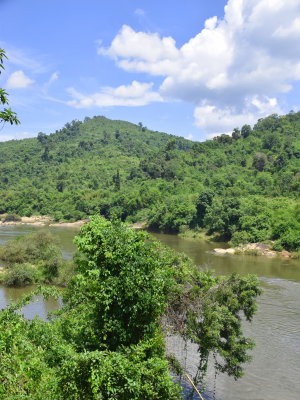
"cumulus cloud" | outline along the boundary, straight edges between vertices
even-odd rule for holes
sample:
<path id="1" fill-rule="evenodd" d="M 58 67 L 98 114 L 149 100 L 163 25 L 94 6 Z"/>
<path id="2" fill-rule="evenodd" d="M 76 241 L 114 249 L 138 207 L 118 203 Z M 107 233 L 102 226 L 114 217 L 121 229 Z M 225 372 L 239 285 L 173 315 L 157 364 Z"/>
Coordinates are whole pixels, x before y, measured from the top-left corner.
<path id="1" fill-rule="evenodd" d="M 213 105 L 203 104 L 195 108 L 194 112 L 195 124 L 209 134 L 209 137 L 215 136 L 219 133 L 231 133 L 234 127 L 240 127 L 245 124 L 253 125 L 257 119 L 270 114 L 281 113 L 281 110 L 277 102 L 276 98 L 270 98 L 266 97 L 262 99 L 255 97 L 248 99 L 246 107 L 238 113 L 237 108 L 228 106 L 223 108 L 219 108 Z"/>
<path id="2" fill-rule="evenodd" d="M 26 88 L 31 85 L 34 81 L 25 75 L 25 74 L 22 70 L 18 70 L 18 71 L 13 72 L 8 78 L 6 85 L 7 88 L 10 89 L 15 89 Z"/>
<path id="3" fill-rule="evenodd" d="M 122 58 L 132 63 L 132 71 L 137 69 L 135 62 L 144 61 L 147 65 L 148 69 L 152 63 L 156 63 L 161 60 L 170 59 L 174 59 L 178 53 L 178 51 L 175 46 L 175 41 L 170 37 L 160 38 L 158 34 L 150 34 L 142 32 L 135 32 L 131 27 L 124 25 L 118 35 L 114 39 L 111 45 L 108 49 L 101 47 L 98 49 L 98 53 L 109 56 L 116 59 Z"/>
<path id="4" fill-rule="evenodd" d="M 161 37 L 155 33 L 136 32 L 130 26 L 124 25 L 108 47 L 100 46 L 98 52 L 115 60 L 119 67 L 130 72 L 141 72 L 162 77 L 160 93 L 165 99 L 177 99 L 194 104 L 196 124 L 209 132 L 218 131 L 255 120 L 273 110 L 281 111 L 275 97 L 292 89 L 293 82 L 300 79 L 300 48 L 299 44 L 300 24 L 300 0 L 229 0 L 224 10 L 224 16 L 221 20 L 214 16 L 207 19 L 202 30 L 179 48 L 172 37 Z"/>
<path id="5" fill-rule="evenodd" d="M 80 93 L 73 88 L 68 89 L 69 94 L 74 98 L 66 103 L 76 108 L 87 108 L 95 106 L 99 107 L 112 106 L 142 106 L 153 102 L 162 101 L 162 97 L 158 93 L 151 90 L 153 85 L 152 83 L 142 83 L 134 81 L 129 85 L 122 85 L 116 88 L 108 87 L 101 88 L 99 92 L 89 95 L 84 95 Z"/>

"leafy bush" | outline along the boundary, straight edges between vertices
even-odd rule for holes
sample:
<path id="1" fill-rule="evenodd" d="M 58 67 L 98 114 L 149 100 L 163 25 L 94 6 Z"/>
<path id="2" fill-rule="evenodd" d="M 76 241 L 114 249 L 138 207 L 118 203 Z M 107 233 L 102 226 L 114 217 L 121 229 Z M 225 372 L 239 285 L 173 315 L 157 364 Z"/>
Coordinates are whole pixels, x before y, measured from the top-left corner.
<path id="1" fill-rule="evenodd" d="M 180 385 L 174 383 L 169 373 L 169 368 L 167 360 L 163 359 L 160 353 L 150 358 L 148 354 L 153 352 L 154 342 L 158 339 L 154 338 L 152 340 L 139 342 L 139 344 L 128 348 L 124 351 L 114 352 L 105 351 L 82 352 L 64 361 L 58 375 L 59 381 L 59 385 L 62 389 L 63 398 L 68 399 L 103 399 L 108 400 L 112 399 L 149 400 L 179 400 L 181 397 Z"/>
<path id="2" fill-rule="evenodd" d="M 178 197 L 180 198 L 175 197 L 168 199 L 164 203 L 157 205 L 150 211 L 149 216 L 149 224 L 150 228 L 162 230 L 164 231 L 178 233 L 182 226 L 191 224 L 191 222 L 195 219 L 196 215 L 196 208 L 193 202 L 192 198 Z"/>
<path id="3" fill-rule="evenodd" d="M 35 267 L 29 264 L 26 263 L 22 264 L 16 264 L 5 271 L 3 281 L 4 285 L 9 286 L 13 286 L 17 287 L 29 285 L 36 283 L 39 279 L 39 274 Z"/>
<path id="4" fill-rule="evenodd" d="M 232 237 L 231 241 L 233 245 L 233 246 L 237 246 L 241 244 L 245 244 L 250 242 L 250 237 L 248 233 L 249 232 L 243 231 L 238 231 L 240 232 L 235 232 Z"/>
<path id="5" fill-rule="evenodd" d="M 32 263 L 36 263 L 39 261 L 47 261 L 50 259 L 61 256 L 61 251 L 56 243 L 56 239 L 49 233 L 45 231 L 39 231 L 34 233 L 20 236 L 17 238 L 7 242 L 0 249 L 0 260 L 4 261 L 5 263 L 10 265 L 18 263 L 22 263 L 27 262 Z"/>
<path id="6" fill-rule="evenodd" d="M 3 217 L 3 222 L 17 222 L 21 221 L 21 217 L 16 214 L 6 214 L 4 218 Z"/>
<path id="7" fill-rule="evenodd" d="M 57 272 L 57 276 L 51 277 L 51 282 L 55 284 L 60 286 L 67 287 L 68 284 L 71 278 L 74 276 L 75 272 L 75 266 L 73 262 L 71 261 L 67 261 L 63 260 L 65 261 L 60 262 L 58 266 Z"/>
<path id="8" fill-rule="evenodd" d="M 130 230 L 122 223 L 115 223 L 96 217 L 83 227 L 76 241 L 82 256 L 77 258 L 78 274 L 74 276 L 64 293 L 64 305 L 55 318 L 48 322 L 35 319 L 29 322 L 15 312 L 22 307 L 36 294 L 53 295 L 53 289 L 47 287 L 0 311 L 0 398 L 42 400 L 46 393 L 47 400 L 110 400 L 114 399 L 151 400 L 178 400 L 182 398 L 181 392 L 170 376 L 163 335 L 162 321 L 175 333 L 196 344 L 200 360 L 197 374 L 200 379 L 206 374 L 209 354 L 215 354 L 217 362 L 216 367 L 219 372 L 224 372 L 237 378 L 242 375 L 242 364 L 250 359 L 246 352 L 254 346 L 251 340 L 243 336 L 241 313 L 250 321 L 256 309 L 255 298 L 260 292 L 257 279 L 252 276 L 213 277 L 210 272 L 200 272 L 186 256 L 175 253 L 154 240 L 147 233 Z"/>
<path id="9" fill-rule="evenodd" d="M 300 231 L 296 231 L 288 230 L 288 231 L 284 233 L 276 243 L 276 246 L 281 247 L 290 251 L 296 251 L 300 250 Z"/>
<path id="10" fill-rule="evenodd" d="M 60 248 L 56 245 L 56 239 L 49 233 L 44 231 L 40 231 L 28 235 L 24 235 L 5 243 L 4 245 L 0 247 L 0 260 L 10 267 L 19 264 L 30 264 L 35 265 L 36 269 L 39 273 L 43 281 L 48 283 L 53 281 L 53 279 L 58 277 L 60 266 L 62 263 L 62 257 Z"/>

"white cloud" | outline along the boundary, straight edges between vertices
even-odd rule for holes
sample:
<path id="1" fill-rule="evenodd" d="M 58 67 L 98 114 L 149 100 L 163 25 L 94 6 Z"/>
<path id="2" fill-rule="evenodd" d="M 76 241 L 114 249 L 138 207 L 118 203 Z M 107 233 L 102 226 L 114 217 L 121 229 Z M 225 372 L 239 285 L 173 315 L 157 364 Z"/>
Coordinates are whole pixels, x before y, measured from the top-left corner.
<path id="1" fill-rule="evenodd" d="M 27 131 L 23 131 L 21 132 L 10 134 L 4 134 L 0 132 L 0 142 L 2 142 L 10 140 L 18 140 L 20 139 L 32 137 L 36 136 L 36 133 L 28 132 Z"/>
<path id="2" fill-rule="evenodd" d="M 52 73 L 48 82 L 48 85 L 52 84 L 53 82 L 57 80 L 59 76 L 58 72 L 53 72 L 55 73 Z"/>
<path id="3" fill-rule="evenodd" d="M 130 72 L 142 72 L 163 77 L 159 92 L 164 98 L 184 100 L 195 105 L 196 124 L 209 132 L 213 130 L 222 132 L 227 127 L 231 129 L 235 126 L 252 121 L 274 110 L 280 110 L 276 97 L 291 90 L 294 81 L 300 80 L 300 48 L 299 44 L 300 26 L 300 0 L 229 0 L 224 10 L 224 18 L 212 17 L 206 20 L 204 28 L 181 47 L 177 47 L 173 37 L 161 37 L 155 33 L 137 32 L 125 24 L 113 40 L 108 48 L 101 46 L 98 50 L 99 54 L 105 55 L 114 59 L 119 67 Z"/>
<path id="4" fill-rule="evenodd" d="M 275 98 L 259 98 L 255 95 L 252 99 L 247 99 L 247 106 L 240 112 L 234 107 L 229 107 L 219 108 L 214 105 L 208 104 L 203 104 L 196 107 L 194 111 L 195 125 L 201 128 L 211 137 L 220 133 L 231 133 L 234 127 L 240 127 L 245 124 L 253 125 L 258 119 L 266 115 L 277 113 L 281 113 L 281 110 Z"/>
<path id="5" fill-rule="evenodd" d="M 26 70 L 30 70 L 33 73 L 44 73 L 49 67 L 49 65 L 45 66 L 42 62 L 36 59 L 36 55 L 32 55 L 31 52 L 11 46 L 10 44 L 2 41 L 0 41 L 0 47 L 5 48 L 8 59 L 7 62 L 18 66 Z"/>
<path id="6" fill-rule="evenodd" d="M 162 101 L 162 97 L 158 93 L 151 90 L 153 85 L 152 83 L 142 83 L 134 81 L 129 85 L 122 85 L 116 88 L 108 87 L 101 88 L 100 92 L 92 94 L 87 96 L 80 93 L 73 88 L 68 89 L 69 94 L 74 98 L 66 103 L 76 108 L 81 108 L 113 106 L 142 106 L 154 102 Z"/>
<path id="7" fill-rule="evenodd" d="M 13 72 L 8 78 L 6 85 L 7 88 L 9 89 L 13 89 L 26 88 L 32 84 L 35 81 L 26 76 L 22 70 L 18 70 L 18 71 Z"/>
<path id="8" fill-rule="evenodd" d="M 58 80 L 59 76 L 58 72 L 53 72 L 55 73 L 52 73 L 49 79 L 44 84 L 42 90 L 43 93 L 46 94 L 49 88 L 54 82 Z"/>
<path id="9" fill-rule="evenodd" d="M 16 139 L 16 135 L 11 135 L 1 134 L 0 132 L 0 142 L 2 142 L 10 140 Z"/>
<path id="10" fill-rule="evenodd" d="M 153 63 L 161 61 L 159 60 L 171 59 L 175 58 L 179 52 L 176 48 L 174 39 L 170 37 L 163 38 L 161 39 L 157 33 L 151 34 L 140 32 L 135 32 L 131 27 L 124 25 L 118 35 L 114 39 L 111 45 L 108 49 L 101 47 L 98 50 L 99 54 L 109 55 L 109 56 L 117 59 L 121 57 L 130 61 L 131 58 L 144 61 L 148 63 Z"/>

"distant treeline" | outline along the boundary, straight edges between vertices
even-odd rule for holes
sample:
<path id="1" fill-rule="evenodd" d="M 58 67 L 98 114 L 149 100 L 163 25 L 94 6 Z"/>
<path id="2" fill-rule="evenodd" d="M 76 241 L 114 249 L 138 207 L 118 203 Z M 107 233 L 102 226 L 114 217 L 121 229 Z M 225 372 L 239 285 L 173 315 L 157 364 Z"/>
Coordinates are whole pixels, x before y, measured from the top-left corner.
<path id="1" fill-rule="evenodd" d="M 177 233 L 187 229 L 204 230 L 210 234 L 217 234 L 234 243 L 274 240 L 276 249 L 300 250 L 300 113 L 292 112 L 284 116 L 272 115 L 257 122 L 253 129 L 248 124 L 234 130 L 231 135 L 221 135 L 205 142 L 194 142 L 164 133 L 149 131 L 141 122 L 137 125 L 122 121 L 113 121 L 103 117 L 85 118 L 84 122 L 76 121 L 66 124 L 64 128 L 50 135 L 40 132 L 36 138 L 0 143 L 0 213 L 16 213 L 23 216 L 35 214 L 51 215 L 57 220 L 78 220 L 94 214 L 100 214 L 108 218 L 116 217 L 130 222 L 147 221 L 150 228 Z"/>

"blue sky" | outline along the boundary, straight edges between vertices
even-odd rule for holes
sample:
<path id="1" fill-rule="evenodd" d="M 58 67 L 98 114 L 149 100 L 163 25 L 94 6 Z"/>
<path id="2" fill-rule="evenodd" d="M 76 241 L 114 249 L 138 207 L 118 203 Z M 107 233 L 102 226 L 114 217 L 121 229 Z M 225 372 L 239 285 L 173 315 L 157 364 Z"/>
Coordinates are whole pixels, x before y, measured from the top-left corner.
<path id="1" fill-rule="evenodd" d="M 0 127 L 0 140 L 36 136 L 38 132 L 51 133 L 73 119 L 81 120 L 86 116 L 103 115 L 109 118 L 126 120 L 136 123 L 141 122 L 149 128 L 198 140 L 203 140 L 219 133 L 228 133 L 246 123 L 254 124 L 257 119 L 273 113 L 281 114 L 299 109 L 300 49 L 300 0 L 187 0 L 183 2 L 169 1 L 101 0 L 0 0 L 0 46 L 6 50 L 9 60 L 5 62 L 5 72 L 0 75 L 0 87 L 8 89 L 11 108 L 18 113 L 21 125 Z"/>

